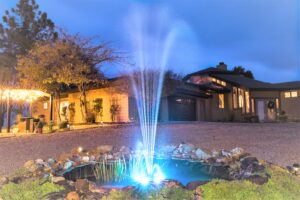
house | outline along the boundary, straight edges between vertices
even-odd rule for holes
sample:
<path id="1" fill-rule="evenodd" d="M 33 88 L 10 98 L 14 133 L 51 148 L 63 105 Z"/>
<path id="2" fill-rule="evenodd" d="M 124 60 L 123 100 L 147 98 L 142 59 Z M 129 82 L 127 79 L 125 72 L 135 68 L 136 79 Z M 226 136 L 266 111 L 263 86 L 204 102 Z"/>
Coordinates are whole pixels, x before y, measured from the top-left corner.
<path id="1" fill-rule="evenodd" d="M 275 121 L 279 115 L 285 114 L 290 120 L 300 120 L 300 81 L 273 84 L 260 81 L 249 78 L 241 74 L 236 73 L 227 69 L 227 65 L 222 62 L 215 67 L 211 67 L 185 76 L 183 80 L 187 83 L 196 86 L 201 90 L 206 92 L 211 95 L 211 98 L 201 99 L 197 99 L 197 107 L 196 111 L 198 116 L 196 120 L 205 121 L 243 121 L 252 116 L 257 116 L 259 121 L 264 122 Z"/>
<path id="2" fill-rule="evenodd" d="M 212 67 L 186 75 L 182 80 L 166 79 L 161 99 L 159 117 L 160 121 L 246 121 L 251 120 L 264 122 L 268 122 L 277 120 L 279 116 L 287 116 L 289 120 L 295 121 L 300 120 L 300 81 L 272 84 L 248 78 L 242 74 L 236 73 L 227 69 L 227 65 L 223 63 L 219 63 L 216 67 Z M 130 80 L 126 77 L 119 77 L 121 78 L 110 79 L 107 87 L 93 87 L 88 90 L 86 95 L 88 104 L 88 113 L 92 113 L 95 122 L 129 122 L 138 120 L 138 116 L 134 96 L 131 91 Z M 67 120 L 72 123 L 77 124 L 84 123 L 85 119 L 82 113 L 80 98 L 81 92 L 74 90 L 63 94 L 59 100 L 55 100 L 50 107 L 49 100 L 40 101 L 34 105 L 33 113 L 35 117 L 42 114 L 46 116 L 46 121 L 52 120 L 57 123 L 61 121 Z M 111 112 L 112 106 L 117 106 L 117 112 L 113 116 Z M 102 108 L 100 113 L 94 110 L 96 104 Z"/>

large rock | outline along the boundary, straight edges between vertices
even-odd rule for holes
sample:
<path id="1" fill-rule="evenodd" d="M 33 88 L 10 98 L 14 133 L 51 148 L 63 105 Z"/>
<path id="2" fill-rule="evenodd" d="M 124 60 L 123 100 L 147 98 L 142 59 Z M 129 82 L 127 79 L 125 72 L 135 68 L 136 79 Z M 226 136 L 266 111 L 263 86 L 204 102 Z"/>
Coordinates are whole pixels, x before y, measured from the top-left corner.
<path id="1" fill-rule="evenodd" d="M 97 151 L 100 153 L 107 153 L 112 151 L 113 150 L 113 146 L 111 145 L 101 145 L 97 147 Z"/>
<path id="2" fill-rule="evenodd" d="M 236 159 L 239 159 L 242 155 L 246 154 L 245 153 L 244 149 L 240 148 L 241 147 L 237 147 L 233 149 L 230 151 L 232 157 Z"/>
<path id="3" fill-rule="evenodd" d="M 8 183 L 9 183 L 9 179 L 7 177 L 1 176 L 0 177 L 0 188 L 4 185 Z"/>
<path id="4" fill-rule="evenodd" d="M 70 192 L 67 194 L 66 200 L 80 200 L 80 197 L 78 193 L 74 191 Z"/>
<path id="5" fill-rule="evenodd" d="M 166 154 L 169 155 L 173 154 L 173 152 L 177 147 L 174 145 L 167 145 L 165 146 L 164 146 L 160 148 L 158 153 L 162 154 Z"/>
<path id="6" fill-rule="evenodd" d="M 36 162 L 32 160 L 27 161 L 24 165 L 24 166 L 29 172 L 33 173 L 37 171 L 38 170 L 38 166 L 34 163 Z"/>
<path id="7" fill-rule="evenodd" d="M 206 152 L 199 148 L 195 151 L 195 154 L 198 159 L 202 159 L 205 160 L 211 157 L 211 155 L 210 155 Z"/>
<path id="8" fill-rule="evenodd" d="M 184 154 L 188 154 L 192 153 L 192 152 L 195 148 L 196 147 L 192 144 L 187 144 L 181 143 L 183 144 L 180 144 L 178 148 L 180 153 Z"/>
<path id="9" fill-rule="evenodd" d="M 242 158 L 240 162 L 241 162 L 241 168 L 243 169 L 247 169 L 247 168 L 249 165 L 258 164 L 259 162 L 257 158 L 252 156 L 247 156 L 249 157 Z"/>
<path id="10" fill-rule="evenodd" d="M 75 187 L 77 191 L 81 192 L 82 193 L 87 192 L 89 189 L 89 183 L 87 179 L 77 179 L 75 183 L 74 184 Z"/>

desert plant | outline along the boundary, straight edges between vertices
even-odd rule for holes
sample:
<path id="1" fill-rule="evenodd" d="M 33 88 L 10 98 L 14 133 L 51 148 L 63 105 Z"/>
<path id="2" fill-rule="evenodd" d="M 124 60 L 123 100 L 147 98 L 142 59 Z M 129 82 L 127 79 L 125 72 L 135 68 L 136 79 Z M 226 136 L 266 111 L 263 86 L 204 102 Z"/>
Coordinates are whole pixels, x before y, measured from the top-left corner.
<path id="1" fill-rule="evenodd" d="M 69 123 L 67 122 L 69 121 L 63 121 L 59 124 L 59 128 L 62 129 L 68 128 Z"/>
<path id="2" fill-rule="evenodd" d="M 92 102 L 94 103 L 93 108 L 94 111 L 96 115 L 97 116 L 95 117 L 100 116 L 101 121 L 102 120 L 103 114 L 103 99 L 99 98 L 97 98 Z"/>
<path id="3" fill-rule="evenodd" d="M 70 120 L 72 122 L 74 122 L 75 113 L 76 113 L 75 107 L 75 103 L 70 103 L 68 107 Z"/>
<path id="4" fill-rule="evenodd" d="M 112 122 L 115 122 L 116 115 L 118 114 L 120 110 L 120 106 L 118 105 L 119 104 L 113 103 L 110 108 L 111 118 Z"/>

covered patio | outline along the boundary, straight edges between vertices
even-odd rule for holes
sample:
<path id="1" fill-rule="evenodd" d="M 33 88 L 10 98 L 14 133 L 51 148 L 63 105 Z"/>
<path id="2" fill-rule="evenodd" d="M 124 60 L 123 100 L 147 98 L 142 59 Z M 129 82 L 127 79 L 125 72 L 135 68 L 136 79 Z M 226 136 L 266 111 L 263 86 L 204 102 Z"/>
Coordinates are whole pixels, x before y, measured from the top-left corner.
<path id="1" fill-rule="evenodd" d="M 18 130 L 13 132 L 13 134 L 22 134 L 29 133 L 34 131 L 33 119 L 31 112 L 32 103 L 42 97 L 46 97 L 50 99 L 50 106 L 52 106 L 52 100 L 51 95 L 42 91 L 38 90 L 26 89 L 7 87 L 0 87 L 0 104 L 4 110 L 6 116 L 2 120 L 6 125 L 6 132 L 5 130 L 6 135 L 10 135 L 12 131 L 11 128 L 13 118 L 12 111 L 14 106 L 18 108 L 18 111 L 15 117 L 17 121 L 18 125 Z M 28 113 L 23 116 L 24 107 L 30 108 Z M 0 134 L 2 131 L 0 128 Z"/>

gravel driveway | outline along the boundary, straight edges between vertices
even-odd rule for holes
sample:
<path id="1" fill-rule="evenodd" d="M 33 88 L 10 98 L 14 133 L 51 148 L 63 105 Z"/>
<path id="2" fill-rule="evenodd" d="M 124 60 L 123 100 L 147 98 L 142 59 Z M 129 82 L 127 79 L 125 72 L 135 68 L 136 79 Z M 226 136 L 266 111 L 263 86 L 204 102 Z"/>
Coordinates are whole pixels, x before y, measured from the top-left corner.
<path id="1" fill-rule="evenodd" d="M 261 158 L 283 166 L 289 165 L 296 162 L 300 163 L 300 124 L 295 123 L 277 124 L 268 123 L 262 124 L 234 123 L 218 123 L 200 122 L 198 123 L 186 123 L 160 124 L 158 129 L 157 140 L 158 145 L 169 144 L 177 144 L 181 142 L 193 143 L 207 149 L 230 149 L 238 146 L 243 148 L 248 152 Z M 0 174 L 8 174 L 12 172 L 23 165 L 27 160 L 41 158 L 54 157 L 64 152 L 80 146 L 87 148 L 92 148 L 102 144 L 112 144 L 117 146 L 124 145 L 134 147 L 137 141 L 141 141 L 141 137 L 139 133 L 139 128 L 135 126 L 123 126 L 119 127 L 107 127 L 73 131 L 71 132 L 58 133 L 46 135 L 36 135 L 11 138 L 0 138 Z"/>

